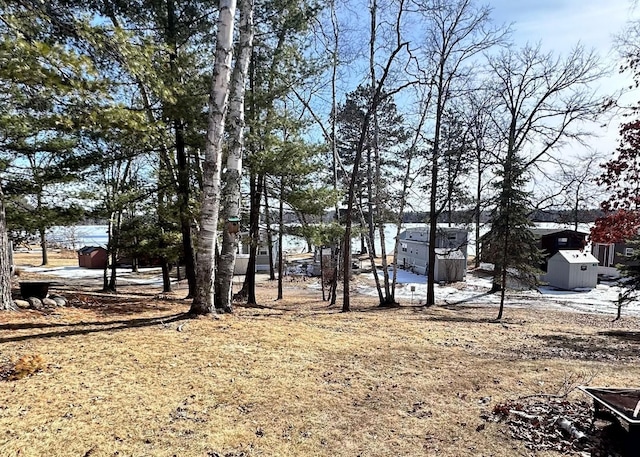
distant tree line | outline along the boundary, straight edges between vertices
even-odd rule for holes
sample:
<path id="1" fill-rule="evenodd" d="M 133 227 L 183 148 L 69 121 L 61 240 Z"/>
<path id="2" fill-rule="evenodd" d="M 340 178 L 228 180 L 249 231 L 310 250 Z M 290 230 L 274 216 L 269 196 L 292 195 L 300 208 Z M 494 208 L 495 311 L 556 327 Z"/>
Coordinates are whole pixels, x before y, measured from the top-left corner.
<path id="1" fill-rule="evenodd" d="M 535 210 L 530 215 L 531 222 L 546 222 L 564 224 L 572 224 L 576 221 L 575 213 L 571 210 Z M 450 219 L 449 214 L 445 215 L 438 220 L 442 223 L 467 224 L 474 220 L 473 210 L 459 210 L 453 212 Z M 605 214 L 602 209 L 579 209 L 576 220 L 580 223 L 592 223 Z M 404 213 L 402 219 L 403 223 L 423 223 L 429 219 L 429 212 L 411 212 Z M 480 215 L 479 219 L 481 223 L 485 224 L 490 222 L 491 218 L 490 212 L 484 210 Z"/>

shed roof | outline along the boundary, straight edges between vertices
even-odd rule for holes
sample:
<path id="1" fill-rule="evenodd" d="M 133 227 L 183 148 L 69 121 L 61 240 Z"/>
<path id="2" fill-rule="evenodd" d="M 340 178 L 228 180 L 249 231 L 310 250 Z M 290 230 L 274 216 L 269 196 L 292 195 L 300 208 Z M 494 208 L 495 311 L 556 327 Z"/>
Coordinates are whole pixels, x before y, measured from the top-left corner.
<path id="1" fill-rule="evenodd" d="M 549 262 L 554 261 L 562 260 L 566 262 L 571 264 L 594 263 L 599 263 L 598 259 L 589 252 L 585 250 L 581 251 L 577 250 L 560 250 L 553 256 L 549 260 Z"/>
<path id="2" fill-rule="evenodd" d="M 410 233 L 420 232 L 426 235 L 430 233 L 430 228 L 427 224 L 419 226 L 412 227 L 405 229 L 398 234 L 398 239 L 402 240 L 407 239 L 407 235 Z M 437 234 L 465 233 L 469 233 L 471 230 L 466 228 L 452 227 L 438 227 L 436 231 Z"/>
<path id="3" fill-rule="evenodd" d="M 85 255 L 97 250 L 101 249 L 103 250 L 105 249 L 101 247 L 91 246 L 86 246 L 79 249 L 78 252 Z"/>
<path id="4" fill-rule="evenodd" d="M 573 230 L 569 229 L 557 228 L 547 228 L 531 227 L 529 229 L 532 234 L 537 237 L 540 237 L 553 234 L 560 233 L 569 233 L 587 237 L 588 233 Z"/>

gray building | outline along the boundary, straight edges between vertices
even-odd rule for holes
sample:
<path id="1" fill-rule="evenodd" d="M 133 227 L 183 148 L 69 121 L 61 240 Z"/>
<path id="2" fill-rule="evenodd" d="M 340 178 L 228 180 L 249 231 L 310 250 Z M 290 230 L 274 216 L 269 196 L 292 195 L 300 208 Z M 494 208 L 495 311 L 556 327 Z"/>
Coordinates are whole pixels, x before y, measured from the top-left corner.
<path id="1" fill-rule="evenodd" d="M 465 228 L 442 227 L 437 229 L 436 238 L 436 258 L 435 273 L 436 281 L 454 282 L 463 280 L 466 275 L 468 232 Z M 426 275 L 428 267 L 429 226 L 409 228 L 400 234 L 399 239 L 397 261 L 399 267 L 422 275 Z"/>
<path id="2" fill-rule="evenodd" d="M 567 290 L 585 288 L 594 288 L 597 286 L 598 274 L 598 259 L 587 251 L 567 250 L 560 250 L 548 260 L 548 266 L 547 273 L 543 278 L 549 285 L 561 289 Z"/>

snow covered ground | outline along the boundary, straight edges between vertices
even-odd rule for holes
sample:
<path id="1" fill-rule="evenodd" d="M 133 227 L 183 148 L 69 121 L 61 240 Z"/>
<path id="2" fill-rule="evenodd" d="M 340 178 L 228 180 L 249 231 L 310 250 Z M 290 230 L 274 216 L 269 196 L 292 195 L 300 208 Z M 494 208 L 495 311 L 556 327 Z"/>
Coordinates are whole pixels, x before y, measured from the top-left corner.
<path id="1" fill-rule="evenodd" d="M 509 291 L 507 295 L 507 307 L 533 307 L 574 312 L 605 314 L 615 317 L 617 310 L 616 302 L 620 288 L 613 283 L 601 283 L 593 290 L 570 291 L 559 290 L 543 285 L 536 291 Z M 498 307 L 500 294 L 487 294 L 491 286 L 491 278 L 485 273 L 468 272 L 465 282 L 435 286 L 436 301 L 441 304 Z M 399 269 L 398 274 L 395 298 L 404 304 L 418 304 L 425 303 L 427 290 L 426 277 Z M 25 271 L 41 273 L 65 279 L 83 279 L 101 281 L 103 273 L 102 269 L 90 269 L 68 266 L 63 267 L 22 267 Z M 159 268 L 141 268 L 139 274 L 132 274 L 131 269 L 117 268 L 118 283 L 124 285 L 144 285 L 162 287 L 161 272 Z M 640 303 L 630 303 L 623 308 L 623 316 L 640 316 Z M 373 296 L 378 296 L 372 281 L 367 281 L 372 285 L 360 286 L 357 293 Z M 413 285 L 415 290 L 411 290 Z"/>
<path id="2" fill-rule="evenodd" d="M 103 269 L 90 269 L 73 266 L 63 266 L 61 267 L 20 267 L 23 271 L 39 273 L 56 277 L 63 279 L 89 279 L 102 280 L 103 276 Z M 133 274 L 130 268 L 117 268 L 118 284 L 157 285 L 162 288 L 161 268 L 157 267 L 153 268 L 140 268 L 138 273 L 134 275 L 137 277 L 132 277 Z"/>
<path id="3" fill-rule="evenodd" d="M 575 312 L 606 314 L 615 317 L 617 313 L 617 307 L 616 302 L 621 289 L 613 283 L 603 283 L 590 290 L 570 291 L 560 290 L 546 286 L 541 286 L 538 290 L 524 291 L 508 291 L 506 301 L 508 307 L 533 307 Z M 435 286 L 435 292 L 436 302 L 449 304 L 477 306 L 488 306 L 495 307 L 499 306 L 500 294 L 488 294 L 491 287 L 491 278 L 486 274 L 477 274 L 473 272 L 468 272 L 466 280 L 460 283 Z M 398 270 L 398 276 L 395 296 L 400 302 L 418 304 L 425 303 L 427 294 L 426 277 L 403 270 Z M 631 303 L 624 306 L 622 312 L 623 316 L 640 316 L 640 303 Z M 368 295 L 378 296 L 374 286 L 361 286 L 357 292 Z M 413 285 L 415 291 L 411 291 Z"/>

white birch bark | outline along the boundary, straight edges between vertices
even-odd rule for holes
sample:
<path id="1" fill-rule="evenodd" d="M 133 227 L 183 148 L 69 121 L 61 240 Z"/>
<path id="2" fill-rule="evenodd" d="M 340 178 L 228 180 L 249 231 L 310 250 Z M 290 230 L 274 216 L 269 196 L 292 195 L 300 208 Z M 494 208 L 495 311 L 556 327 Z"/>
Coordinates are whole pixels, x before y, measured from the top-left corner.
<path id="1" fill-rule="evenodd" d="M 236 0 L 220 0 L 217 30 L 215 59 L 209 101 L 208 126 L 207 130 L 203 168 L 203 190 L 201 200 L 201 212 L 199 232 L 197 238 L 196 285 L 196 293 L 190 309 L 191 314 L 202 314 L 215 313 L 214 289 L 215 271 L 215 247 L 221 195 L 220 176 L 222 152 L 222 142 L 229 95 L 229 86 L 233 49 L 233 35 Z"/>
<path id="2" fill-rule="evenodd" d="M 8 310 L 12 309 L 11 285 L 10 270 L 10 261 L 11 257 L 9 251 L 10 247 L 7 234 L 4 204 L 4 195 L 0 187 L 0 310 Z"/>
<path id="3" fill-rule="evenodd" d="M 238 44 L 238 54 L 232 76 L 232 91 L 229 103 L 229 115 L 232 128 L 231 137 L 232 144 L 228 154 L 224 179 L 223 204 L 223 219 L 240 218 L 242 160 L 244 141 L 245 120 L 244 111 L 245 89 L 252 50 L 254 30 L 253 21 L 254 0 L 239 0 L 240 16 L 240 34 Z M 220 302 L 226 312 L 232 312 L 232 281 L 236 258 L 237 234 L 230 234 L 226 228 L 223 232 L 220 260 L 218 267 Z"/>

